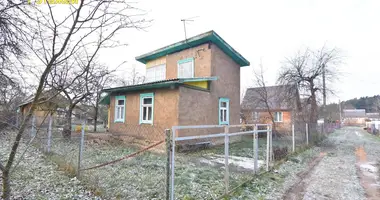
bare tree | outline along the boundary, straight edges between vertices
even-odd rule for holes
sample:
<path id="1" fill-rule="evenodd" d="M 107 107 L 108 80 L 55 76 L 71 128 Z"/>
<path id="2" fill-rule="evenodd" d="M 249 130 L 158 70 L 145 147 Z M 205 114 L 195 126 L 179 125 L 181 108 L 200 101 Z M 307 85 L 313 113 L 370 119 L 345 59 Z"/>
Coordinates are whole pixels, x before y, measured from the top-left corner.
<path id="1" fill-rule="evenodd" d="M 0 2 L 0 66 L 0 74 L 1 76 L 9 79 L 14 78 L 12 75 L 17 69 L 13 66 L 14 59 L 18 59 L 23 57 L 25 55 L 25 51 L 23 43 L 23 35 L 26 34 L 25 28 L 28 24 L 19 17 L 21 13 L 25 12 L 32 6 L 26 6 L 26 3 L 22 1 L 5 0 Z"/>
<path id="2" fill-rule="evenodd" d="M 287 59 L 278 77 L 278 83 L 285 85 L 295 85 L 300 93 L 301 97 L 305 97 L 310 104 L 310 112 L 309 121 L 312 123 L 316 123 L 318 118 L 318 104 L 317 104 L 319 95 L 323 93 L 323 76 L 325 76 L 327 84 L 326 91 L 333 92 L 332 84 L 331 83 L 338 78 L 338 72 L 336 68 L 337 64 L 339 64 L 341 59 L 337 50 L 335 49 L 328 49 L 325 47 L 317 51 L 313 51 L 307 48 L 303 53 L 299 52 L 296 56 Z"/>
<path id="3" fill-rule="evenodd" d="M 97 124 L 99 116 L 99 113 L 103 121 L 105 121 L 105 119 L 103 113 L 104 112 L 100 112 L 100 107 L 99 102 L 101 98 L 102 90 L 111 86 L 114 82 L 115 76 L 113 73 L 115 71 L 110 71 L 107 73 L 102 73 L 103 75 L 96 80 L 94 87 L 94 92 L 91 99 L 91 103 L 94 109 L 94 117 L 93 115 L 94 121 L 94 132 L 98 131 L 97 130 Z M 106 72 L 107 72 L 106 68 L 105 68 L 101 71 Z"/>
<path id="4" fill-rule="evenodd" d="M 47 84 L 53 88 L 58 91 L 62 91 L 68 101 L 68 104 L 66 110 L 66 118 L 62 133 L 64 137 L 68 139 L 71 137 L 71 133 L 72 117 L 74 108 L 80 103 L 88 102 L 94 96 L 96 96 L 96 101 L 100 100 L 100 92 L 102 88 L 110 79 L 113 71 L 108 70 L 108 68 L 97 64 L 97 62 L 95 61 L 84 60 L 80 58 L 76 58 L 74 63 L 65 65 L 55 69 L 51 71 L 47 80 Z M 97 119 L 97 112 L 95 108 L 95 122 Z M 98 102 L 95 102 L 95 105 L 98 105 Z"/>
<path id="5" fill-rule="evenodd" d="M 129 73 L 127 74 L 130 75 L 126 78 L 120 78 L 119 83 L 124 86 L 139 84 L 144 83 L 146 79 L 145 76 L 138 71 L 135 65 L 132 65 L 132 66 Z"/>
<path id="6" fill-rule="evenodd" d="M 39 12 L 25 13 L 20 12 L 24 15 L 19 17 L 19 19 L 26 18 L 29 20 L 25 22 L 30 28 L 29 34 L 22 35 L 22 40 L 30 51 L 34 57 L 35 62 L 40 62 L 29 69 L 35 74 L 38 81 L 35 94 L 29 110 L 20 125 L 10 152 L 5 164 L 0 163 L 0 169 L 2 172 L 2 184 L 3 190 L 2 199 L 9 200 L 11 195 L 10 174 L 20 142 L 27 124 L 36 108 L 38 102 L 47 80 L 52 71 L 57 69 L 58 72 L 68 59 L 73 64 L 72 58 L 77 55 L 87 51 L 86 63 L 81 66 L 90 66 L 94 58 L 102 48 L 110 48 L 124 45 L 117 41 L 113 40 L 114 36 L 123 29 L 130 28 L 143 28 L 146 21 L 141 17 L 142 13 L 129 4 L 123 1 L 90 0 L 88 1 L 81 1 L 76 5 L 70 5 L 66 8 L 52 6 L 48 2 L 40 8 L 35 9 Z M 85 73 L 91 73 L 88 69 Z"/>
<path id="7" fill-rule="evenodd" d="M 276 136 L 276 125 L 274 116 L 272 112 L 274 104 L 273 106 L 271 102 L 270 103 L 270 98 L 274 98 L 269 96 L 266 83 L 264 76 L 263 66 L 261 62 L 260 65 L 260 71 L 258 71 L 254 70 L 253 74 L 255 79 L 254 80 L 254 84 L 257 89 L 256 91 L 258 95 L 258 97 L 257 101 L 258 101 L 260 105 L 264 105 L 266 111 L 269 115 L 273 126 L 272 127 L 273 132 Z"/>

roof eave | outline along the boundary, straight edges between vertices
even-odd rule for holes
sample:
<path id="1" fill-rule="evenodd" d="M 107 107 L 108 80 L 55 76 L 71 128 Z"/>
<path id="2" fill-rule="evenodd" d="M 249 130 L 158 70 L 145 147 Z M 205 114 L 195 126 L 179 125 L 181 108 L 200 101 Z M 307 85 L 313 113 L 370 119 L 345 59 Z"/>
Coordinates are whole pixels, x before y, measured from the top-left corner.
<path id="1" fill-rule="evenodd" d="M 145 64 L 149 61 L 164 56 L 186 49 L 206 43 L 211 42 L 215 44 L 224 52 L 229 56 L 237 63 L 242 67 L 245 66 L 249 66 L 250 62 L 247 60 L 239 53 L 235 50 L 227 43 L 216 33 L 214 31 L 210 31 L 193 37 L 173 44 L 156 50 L 136 57 L 135 59 L 140 62 Z"/>

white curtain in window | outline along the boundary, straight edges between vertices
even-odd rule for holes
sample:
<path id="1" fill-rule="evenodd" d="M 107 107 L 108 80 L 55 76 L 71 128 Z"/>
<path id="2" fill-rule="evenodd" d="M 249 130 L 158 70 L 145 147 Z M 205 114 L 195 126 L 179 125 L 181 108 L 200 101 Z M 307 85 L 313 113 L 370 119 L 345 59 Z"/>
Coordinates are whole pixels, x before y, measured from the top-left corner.
<path id="1" fill-rule="evenodd" d="M 146 78 L 147 82 L 152 82 L 156 81 L 165 80 L 166 78 L 166 65 L 164 64 L 156 66 L 148 68 L 147 69 L 146 74 Z"/>
<path id="2" fill-rule="evenodd" d="M 193 62 L 191 61 L 187 62 L 178 64 L 178 78 L 191 78 L 195 77 L 192 75 L 194 75 L 193 70 Z"/>

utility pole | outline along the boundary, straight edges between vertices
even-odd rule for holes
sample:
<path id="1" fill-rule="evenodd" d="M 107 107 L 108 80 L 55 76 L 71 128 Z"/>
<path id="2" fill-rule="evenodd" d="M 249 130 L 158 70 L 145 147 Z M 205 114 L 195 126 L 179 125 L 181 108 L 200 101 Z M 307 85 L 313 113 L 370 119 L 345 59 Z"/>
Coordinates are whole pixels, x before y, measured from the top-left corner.
<path id="1" fill-rule="evenodd" d="M 342 122 L 342 111 L 341 106 L 341 102 L 339 99 L 339 113 L 340 121 L 340 125 Z"/>

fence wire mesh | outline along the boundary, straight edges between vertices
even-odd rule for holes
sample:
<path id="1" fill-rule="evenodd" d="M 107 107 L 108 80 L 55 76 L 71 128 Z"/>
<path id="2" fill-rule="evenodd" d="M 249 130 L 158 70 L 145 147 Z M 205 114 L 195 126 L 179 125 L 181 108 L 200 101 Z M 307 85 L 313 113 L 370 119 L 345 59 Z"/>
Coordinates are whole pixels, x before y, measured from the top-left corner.
<path id="1" fill-rule="evenodd" d="M 253 178 L 255 173 L 267 170 L 267 161 L 268 157 L 269 169 L 275 165 L 277 161 L 285 159 L 294 152 L 301 150 L 308 146 L 314 145 L 336 129 L 340 128 L 340 124 L 294 123 L 288 128 L 272 129 L 265 125 L 256 125 L 256 138 L 252 131 L 255 130 L 255 126 L 232 126 L 227 129 L 223 126 L 218 128 L 208 129 L 191 129 L 178 131 L 174 135 L 178 137 L 195 137 L 195 139 L 175 141 L 174 164 L 168 160 L 168 154 L 173 146 L 165 143 L 165 139 L 170 139 L 165 134 L 165 128 L 154 126 L 127 125 L 119 128 L 119 134 L 105 132 L 101 133 L 92 133 L 90 129 L 78 124 L 72 130 L 70 140 L 62 136 L 63 124 L 56 119 L 34 117 L 27 125 L 16 160 L 22 162 L 22 155 L 25 150 L 31 153 L 33 148 L 45 153 L 47 159 L 57 164 L 58 170 L 63 171 L 70 177 L 80 176 L 81 181 L 96 195 L 108 199 L 165 199 L 168 195 L 169 182 L 168 165 L 174 165 L 174 191 L 175 199 L 216 199 Z M 13 135 L 2 135 L 2 140 L 12 144 Z M 148 140 L 144 139 L 146 134 L 151 134 L 153 139 Z M 228 133 L 228 140 L 224 135 L 213 137 L 216 135 Z M 200 138 L 206 135 L 215 135 L 211 138 Z M 255 157 L 255 148 L 258 152 Z M 239 135 L 235 133 L 246 133 Z M 82 128 L 84 133 L 82 138 Z"/>
<path id="2" fill-rule="evenodd" d="M 49 117 L 46 118 L 47 123 L 38 123 L 40 119 L 36 117 L 28 125 L 22 141 L 26 147 L 30 141 L 29 151 L 33 148 L 45 153 L 47 159 L 54 162 L 58 166 L 58 170 L 63 171 L 70 177 L 77 177 L 96 195 L 106 199 L 166 199 L 166 182 L 167 154 L 165 153 L 166 147 L 165 140 L 157 141 L 148 141 L 129 136 L 125 134 L 97 133 L 92 133 L 86 126 L 78 125 L 83 132 L 73 128 L 70 139 L 62 136 L 63 126 L 53 118 L 50 130 L 49 129 Z M 137 125 L 133 126 L 129 125 L 124 131 L 137 135 L 148 132 L 154 133 L 159 138 L 165 138 L 165 129 L 156 126 L 153 130 L 150 126 L 146 128 Z"/>

